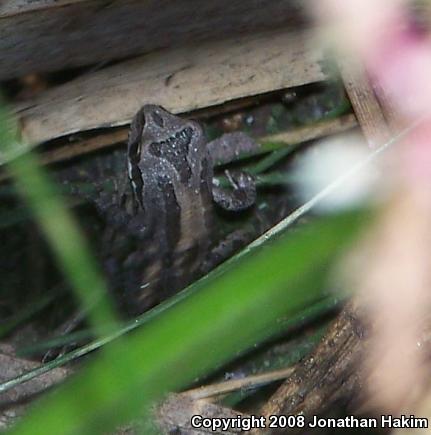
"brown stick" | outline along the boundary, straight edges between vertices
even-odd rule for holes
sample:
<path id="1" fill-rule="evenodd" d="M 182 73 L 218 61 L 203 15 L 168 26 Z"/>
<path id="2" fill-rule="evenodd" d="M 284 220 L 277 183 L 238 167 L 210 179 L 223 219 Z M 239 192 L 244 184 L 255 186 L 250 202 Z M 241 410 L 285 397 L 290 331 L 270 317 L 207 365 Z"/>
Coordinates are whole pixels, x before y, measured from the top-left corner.
<path id="1" fill-rule="evenodd" d="M 345 131 L 355 127 L 357 123 L 353 115 L 346 115 L 339 118 L 323 121 L 310 126 L 299 127 L 289 131 L 262 137 L 258 139 L 261 142 L 279 142 L 291 144 L 296 144 Z M 49 164 L 65 160 L 123 142 L 127 141 L 128 128 L 123 128 L 97 136 L 90 139 L 83 140 L 75 144 L 64 146 L 48 152 L 42 156 L 41 160 L 43 164 Z"/>
<path id="2" fill-rule="evenodd" d="M 298 144 L 307 141 L 343 132 L 358 126 L 354 115 L 350 114 L 339 118 L 323 121 L 310 126 L 300 127 L 290 131 L 262 137 L 257 140 L 261 142 L 279 142 L 291 144 Z M 128 133 L 128 128 L 121 128 L 87 139 L 82 140 L 76 143 L 60 147 L 42 154 L 40 161 L 45 165 L 67 160 L 82 155 L 89 153 L 121 143 L 126 142 Z M 9 178 L 7 172 L 0 174 L 0 182 Z"/>
<path id="3" fill-rule="evenodd" d="M 202 43 L 159 51 L 85 75 L 63 85 L 48 90 L 34 100 L 25 102 L 16 108 L 23 137 L 30 143 L 35 144 L 74 133 L 93 129 L 126 125 L 144 103 L 157 103 L 174 113 L 183 113 L 277 90 L 322 80 L 326 77 L 319 62 L 322 58 L 322 51 L 311 46 L 311 33 L 302 31 L 291 33 L 280 31 L 270 33 L 246 35 L 236 39 Z"/>
<path id="4" fill-rule="evenodd" d="M 294 371 L 293 367 L 288 367 L 286 368 L 256 375 L 247 376 L 246 378 L 227 381 L 216 384 L 207 385 L 193 389 L 185 391 L 182 394 L 186 395 L 193 400 L 198 400 L 205 399 L 238 390 L 257 387 L 283 379 L 289 376 Z"/>
<path id="5" fill-rule="evenodd" d="M 345 86 L 348 95 L 364 135 L 370 145 L 374 147 L 382 144 L 391 138 L 391 133 L 388 127 L 381 107 L 377 99 L 370 81 L 361 65 L 348 58 L 343 58 L 339 63 L 341 73 Z"/>
<path id="6" fill-rule="evenodd" d="M 329 329 L 324 339 L 310 356 L 297 366 L 293 374 L 289 377 L 264 406 L 260 413 L 265 416 L 274 415 L 302 414 L 306 417 L 322 413 L 336 401 L 341 399 L 348 400 L 352 397 L 352 393 L 361 383 L 361 374 L 356 369 L 365 344 L 366 331 L 358 316 L 355 306 L 351 303 L 345 308 Z M 272 434 L 283 433 L 277 430 L 270 430 L 266 433 Z"/>
<path id="7" fill-rule="evenodd" d="M 108 2 L 97 0 L 3 0 L 0 5 L 0 80 L 37 72 L 50 71 L 98 63 L 148 52 L 175 45 L 179 46 L 192 41 L 218 40 L 224 37 L 278 28 L 297 28 L 303 20 L 301 1 L 296 0 L 255 0 L 243 1 L 221 0 L 214 2 L 204 2 L 200 0 L 178 0 L 174 2 L 167 0 L 112 0 Z"/>

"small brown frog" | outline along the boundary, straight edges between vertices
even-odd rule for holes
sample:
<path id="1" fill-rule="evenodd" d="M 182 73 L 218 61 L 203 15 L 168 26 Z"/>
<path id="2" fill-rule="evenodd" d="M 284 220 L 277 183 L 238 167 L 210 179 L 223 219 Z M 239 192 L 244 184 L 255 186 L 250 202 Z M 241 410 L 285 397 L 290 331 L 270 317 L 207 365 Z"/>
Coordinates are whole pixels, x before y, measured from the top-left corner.
<path id="1" fill-rule="evenodd" d="M 123 277 L 118 280 L 118 286 L 125 290 L 124 299 L 127 311 L 134 314 L 141 312 L 176 292 L 213 267 L 229 254 L 230 243 L 224 243 L 227 253 L 220 255 L 220 245 L 210 239 L 215 206 L 233 212 L 239 212 L 254 205 L 256 198 L 255 184 L 251 175 L 240 171 L 226 172 L 232 188 L 224 188 L 217 184 L 213 176 L 213 163 L 227 163 L 240 153 L 250 151 L 260 146 L 243 133 L 229 133 L 207 144 L 202 128 L 197 122 L 181 118 L 156 105 L 144 105 L 133 119 L 129 135 L 127 156 L 128 176 L 133 199 L 126 218 L 121 218 L 122 223 L 127 222 L 127 234 L 116 231 L 117 246 L 111 245 L 113 250 L 118 248 L 118 236 L 123 243 L 125 237 L 133 240 L 135 246 L 119 265 L 108 259 L 108 270 Z M 218 253 L 212 258 L 213 251 Z"/>

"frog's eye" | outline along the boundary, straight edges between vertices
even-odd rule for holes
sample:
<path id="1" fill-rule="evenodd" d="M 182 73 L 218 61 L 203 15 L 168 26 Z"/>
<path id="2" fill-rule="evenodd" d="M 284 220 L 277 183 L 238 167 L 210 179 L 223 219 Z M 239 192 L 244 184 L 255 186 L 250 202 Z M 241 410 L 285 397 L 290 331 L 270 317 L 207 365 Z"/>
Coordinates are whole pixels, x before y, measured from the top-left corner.
<path id="1" fill-rule="evenodd" d="M 161 115 L 154 111 L 152 114 L 152 118 L 155 124 L 161 128 L 165 127 L 164 126 L 164 121 Z"/>

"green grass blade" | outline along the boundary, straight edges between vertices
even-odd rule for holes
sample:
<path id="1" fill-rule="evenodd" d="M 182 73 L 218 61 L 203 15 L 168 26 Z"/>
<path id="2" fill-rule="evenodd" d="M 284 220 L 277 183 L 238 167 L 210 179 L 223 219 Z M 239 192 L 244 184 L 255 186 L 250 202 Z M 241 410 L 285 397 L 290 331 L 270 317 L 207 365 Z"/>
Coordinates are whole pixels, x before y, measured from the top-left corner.
<path id="1" fill-rule="evenodd" d="M 47 174 L 39 165 L 35 153 L 25 152 L 25 145 L 18 140 L 17 128 L 12 117 L 0 103 L 0 157 L 2 161 L 9 162 L 7 168 L 15 180 L 18 190 L 32 210 L 52 249 L 60 267 L 71 283 L 84 308 L 89 308 L 89 318 L 97 333 L 99 326 L 108 324 L 115 325 L 115 315 L 107 296 L 106 285 L 84 238 L 72 216 L 64 204 Z"/>

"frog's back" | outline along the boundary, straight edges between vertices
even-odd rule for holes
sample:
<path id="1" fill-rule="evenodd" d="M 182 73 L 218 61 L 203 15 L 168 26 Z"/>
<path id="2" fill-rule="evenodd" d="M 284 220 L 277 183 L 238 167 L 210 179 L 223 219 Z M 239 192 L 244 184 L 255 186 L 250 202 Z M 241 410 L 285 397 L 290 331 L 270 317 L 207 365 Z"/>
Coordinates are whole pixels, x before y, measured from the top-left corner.
<path id="1" fill-rule="evenodd" d="M 136 211 L 142 222 L 140 233 L 145 234 L 143 243 L 138 253 L 133 253 L 126 263 L 139 268 L 138 290 L 128 290 L 126 299 L 130 304 L 128 311 L 141 312 L 176 292 L 190 283 L 200 274 L 201 266 L 211 247 L 210 237 L 213 208 L 211 193 L 212 169 L 209 160 L 202 128 L 195 122 L 182 119 L 167 112 L 158 106 L 144 106 L 137 115 L 132 123 L 128 154 L 129 177 L 137 202 Z"/>

